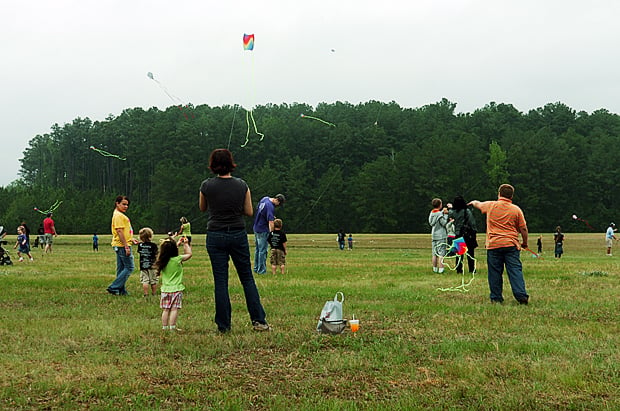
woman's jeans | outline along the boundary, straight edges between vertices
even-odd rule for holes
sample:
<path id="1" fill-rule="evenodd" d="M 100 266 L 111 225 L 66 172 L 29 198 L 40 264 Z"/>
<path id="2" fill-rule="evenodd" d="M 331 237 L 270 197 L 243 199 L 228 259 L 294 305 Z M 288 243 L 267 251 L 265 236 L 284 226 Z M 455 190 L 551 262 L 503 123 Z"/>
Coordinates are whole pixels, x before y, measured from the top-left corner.
<path id="1" fill-rule="evenodd" d="M 254 233 L 255 237 L 256 246 L 255 250 L 254 267 L 254 272 L 261 274 L 266 274 L 266 264 L 268 249 L 268 240 L 269 232 L 261 232 L 259 233 Z"/>
<path id="2" fill-rule="evenodd" d="M 125 286 L 127 280 L 134 269 L 134 258 L 130 247 L 130 255 L 126 256 L 126 250 L 122 247 L 114 247 L 116 255 L 117 264 L 116 279 L 109 286 L 107 290 L 112 294 L 121 295 L 127 295 L 128 293 Z"/>
<path id="3" fill-rule="evenodd" d="M 494 302 L 503 302 L 502 290 L 503 288 L 503 271 L 505 265 L 513 295 L 518 302 L 527 302 L 529 297 L 526 291 L 520 258 L 520 251 L 514 246 L 487 250 L 488 280 L 490 291 L 490 299 Z"/>
<path id="4" fill-rule="evenodd" d="M 252 272 L 247 232 L 243 229 L 234 231 L 207 231 L 206 246 L 210 258 L 214 281 L 215 307 L 215 321 L 219 330 L 223 332 L 228 331 L 231 327 L 231 306 L 228 285 L 228 278 L 229 260 L 232 259 L 245 294 L 246 305 L 251 321 L 265 324 L 265 314 Z"/>

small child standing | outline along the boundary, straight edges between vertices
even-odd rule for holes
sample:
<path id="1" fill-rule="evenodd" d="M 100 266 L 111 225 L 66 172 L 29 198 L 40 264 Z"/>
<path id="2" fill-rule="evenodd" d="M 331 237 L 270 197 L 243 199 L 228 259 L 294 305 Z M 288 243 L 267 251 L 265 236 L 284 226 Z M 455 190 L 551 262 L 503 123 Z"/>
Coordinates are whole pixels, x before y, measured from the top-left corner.
<path id="1" fill-rule="evenodd" d="M 18 235 L 16 244 L 13 249 L 18 248 L 17 254 L 20 262 L 25 261 L 21 254 L 25 254 L 29 257 L 30 261 L 34 261 L 32 256 L 30 253 L 30 244 L 28 243 L 28 239 L 23 226 L 18 226 L 17 231 Z"/>
<path id="2" fill-rule="evenodd" d="M 432 240 L 432 266 L 433 272 L 444 273 L 443 258 L 446 254 L 447 231 L 446 226 L 448 222 L 448 208 L 442 208 L 442 200 L 438 198 L 434 198 L 432 201 L 433 208 L 429 215 L 428 222 L 432 228 L 431 232 Z"/>
<path id="3" fill-rule="evenodd" d="M 140 271 L 140 280 L 142 284 L 143 292 L 143 297 L 149 297 L 149 287 L 152 295 L 156 295 L 157 291 L 157 285 L 159 278 L 154 266 L 156 260 L 158 249 L 157 245 L 151 241 L 153 236 L 153 232 L 151 228 L 146 227 L 139 230 L 139 236 L 141 241 L 138 245 L 137 250 L 138 248 Z"/>
<path id="4" fill-rule="evenodd" d="M 285 274 L 286 254 L 286 248 L 287 238 L 285 233 L 282 228 L 283 224 L 281 219 L 274 219 L 274 231 L 269 234 L 268 241 L 271 247 L 271 252 L 270 261 L 272 268 L 272 274 L 276 274 L 277 266 L 279 266 L 281 274 Z"/>
<path id="5" fill-rule="evenodd" d="M 93 234 L 92 243 L 93 251 L 98 251 L 98 243 L 99 239 L 97 233 L 95 233 Z"/>
<path id="6" fill-rule="evenodd" d="M 182 284 L 183 278 L 183 262 L 189 260 L 192 256 L 192 252 L 191 247 L 188 243 L 187 238 L 182 237 L 176 242 L 172 239 L 166 239 L 161 244 L 158 257 L 155 266 L 157 271 L 161 278 L 161 295 L 160 306 L 162 309 L 162 330 L 181 331 L 176 326 L 178 314 L 178 310 L 182 308 L 183 291 L 186 287 Z M 179 255 L 178 247 L 183 244 L 184 253 Z"/>
<path id="7" fill-rule="evenodd" d="M 447 243 L 449 247 L 451 247 L 453 242 L 456 237 L 455 227 L 453 218 L 448 218 L 448 222 L 446 223 L 447 239 Z M 447 208 L 449 212 L 452 208 L 452 204 L 451 203 L 447 203 Z"/>
<path id="8" fill-rule="evenodd" d="M 348 248 L 350 252 L 353 248 L 353 240 L 352 233 L 350 233 L 348 237 Z"/>

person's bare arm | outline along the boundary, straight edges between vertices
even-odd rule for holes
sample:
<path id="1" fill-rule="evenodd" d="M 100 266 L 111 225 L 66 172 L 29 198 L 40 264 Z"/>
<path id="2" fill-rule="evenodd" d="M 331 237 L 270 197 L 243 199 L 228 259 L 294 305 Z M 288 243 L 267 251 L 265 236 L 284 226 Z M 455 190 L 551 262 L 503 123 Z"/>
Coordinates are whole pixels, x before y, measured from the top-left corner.
<path id="1" fill-rule="evenodd" d="M 522 239 L 522 248 L 527 249 L 528 247 L 528 231 L 527 226 L 523 226 L 525 227 L 521 227 L 519 231 L 520 231 Z"/>
<path id="2" fill-rule="evenodd" d="M 199 209 L 203 212 L 207 211 L 208 208 L 208 204 L 206 199 L 204 195 L 201 190 L 199 197 Z"/>
<path id="3" fill-rule="evenodd" d="M 181 237 L 178 242 L 177 246 L 181 244 L 183 245 L 184 250 L 182 256 L 181 254 L 182 260 L 182 262 L 189 260 L 192 256 L 192 249 L 186 237 Z"/>
<path id="4" fill-rule="evenodd" d="M 478 209 L 480 209 L 480 206 L 481 202 L 477 200 L 473 200 L 469 202 L 468 205 L 470 205 Z"/>
<path id="5" fill-rule="evenodd" d="M 130 250 L 129 239 L 125 239 L 123 231 L 123 228 L 117 228 L 115 229 L 118 235 L 121 242 L 123 243 L 126 254 L 126 256 L 129 256 L 131 252 Z"/>
<path id="6" fill-rule="evenodd" d="M 247 216 L 253 216 L 253 209 L 251 195 L 250 189 L 248 187 L 245 198 L 243 209 L 243 213 Z"/>

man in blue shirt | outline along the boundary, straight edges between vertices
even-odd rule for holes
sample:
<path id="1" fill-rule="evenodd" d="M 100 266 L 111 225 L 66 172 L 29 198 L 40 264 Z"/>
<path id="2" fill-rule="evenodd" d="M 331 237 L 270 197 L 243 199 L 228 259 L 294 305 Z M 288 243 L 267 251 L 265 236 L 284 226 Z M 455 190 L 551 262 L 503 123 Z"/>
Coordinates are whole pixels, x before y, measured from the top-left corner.
<path id="1" fill-rule="evenodd" d="M 606 240 L 607 252 L 607 256 L 612 256 L 612 250 L 613 240 L 617 240 L 614 234 L 616 226 L 612 221 L 609 226 L 606 232 Z"/>
<path id="2" fill-rule="evenodd" d="M 255 218 L 253 228 L 255 236 L 255 245 L 254 272 L 258 274 L 266 274 L 266 263 L 268 248 L 268 234 L 274 230 L 275 208 L 277 206 L 283 205 L 286 200 L 285 195 L 278 194 L 274 197 L 270 197 L 266 196 L 261 199 L 258 204 L 255 213 Z"/>

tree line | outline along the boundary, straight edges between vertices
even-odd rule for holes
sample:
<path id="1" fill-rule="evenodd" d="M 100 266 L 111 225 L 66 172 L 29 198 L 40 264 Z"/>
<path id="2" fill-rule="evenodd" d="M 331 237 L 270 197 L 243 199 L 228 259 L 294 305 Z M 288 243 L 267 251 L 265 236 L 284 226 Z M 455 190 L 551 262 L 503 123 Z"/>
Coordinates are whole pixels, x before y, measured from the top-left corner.
<path id="1" fill-rule="evenodd" d="M 56 201 L 63 201 L 54 214 L 59 233 L 108 233 L 115 197 L 121 193 L 132 199 L 128 213 L 135 229 L 148 225 L 158 232 L 176 229 L 181 215 L 189 219 L 195 232 L 205 232 L 207 218 L 197 208 L 200 183 L 212 175 L 208 169 L 208 157 L 213 148 L 230 148 L 239 167 L 232 173 L 248 182 L 255 204 L 261 197 L 284 193 L 288 203 L 277 212 L 289 233 L 323 233 L 343 230 L 355 233 L 428 233 L 427 219 L 432 197 L 450 201 L 457 195 L 480 200 L 495 199 L 498 185 L 507 182 L 516 186 L 515 202 L 523 209 L 531 231 L 551 232 L 559 224 L 567 231 L 589 231 L 589 227 L 571 216 L 577 215 L 601 232 L 615 217 L 615 205 L 619 199 L 615 184 L 619 162 L 614 150 L 620 138 L 620 117 L 602 108 L 591 113 L 578 112 L 559 102 L 522 113 L 510 104 L 491 103 L 470 113 L 456 113 L 456 103 L 444 100 L 417 108 L 402 108 L 395 102 L 370 101 L 356 105 L 344 102 L 322 103 L 315 108 L 301 103 L 258 106 L 252 112 L 256 128 L 243 108 L 236 106 L 211 107 L 207 105 L 145 109 L 129 108 L 100 122 L 80 117 L 65 125 L 53 124 L 49 133 L 34 136 L 24 152 L 18 180 L 0 189 L 0 224 L 11 227 L 25 221 L 36 227 L 43 217 L 32 208 L 44 210 Z M 105 157 L 91 147 L 125 158 Z M 479 227 L 484 227 L 482 215 L 477 214 Z"/>

